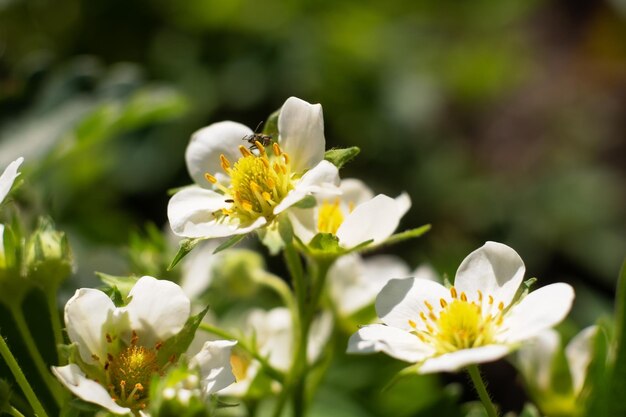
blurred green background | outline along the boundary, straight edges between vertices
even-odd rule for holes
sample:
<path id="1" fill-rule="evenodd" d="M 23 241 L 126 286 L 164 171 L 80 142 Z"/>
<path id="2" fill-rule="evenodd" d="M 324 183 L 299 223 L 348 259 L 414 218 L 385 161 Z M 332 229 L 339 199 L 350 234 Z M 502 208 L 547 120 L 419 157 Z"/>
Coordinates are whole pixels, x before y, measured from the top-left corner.
<path id="1" fill-rule="evenodd" d="M 292 95 L 324 105 L 327 147 L 360 146 L 362 154 L 344 169 L 343 176 L 363 178 L 375 191 L 395 196 L 406 189 L 414 202 L 401 227 L 408 228 L 431 222 L 434 229 L 422 239 L 392 248 L 413 266 L 429 261 L 440 273 L 452 276 L 463 257 L 489 239 L 515 247 L 527 264 L 527 276 L 538 276 L 540 285 L 555 281 L 570 281 L 578 291 L 571 322 L 582 327 L 611 312 L 615 281 L 626 247 L 626 0 L 528 1 L 363 1 L 141 0 L 0 0 L 0 168 L 22 154 L 26 159 L 25 171 L 35 188 L 21 202 L 35 213 L 48 212 L 68 234 L 78 260 L 78 271 L 65 296 L 79 285 L 98 285 L 93 270 L 122 273 L 126 263 L 119 246 L 128 244 L 130 234 L 150 222 L 166 227 L 167 189 L 190 183 L 182 156 L 191 133 L 204 125 L 229 118 L 254 127 Z"/>

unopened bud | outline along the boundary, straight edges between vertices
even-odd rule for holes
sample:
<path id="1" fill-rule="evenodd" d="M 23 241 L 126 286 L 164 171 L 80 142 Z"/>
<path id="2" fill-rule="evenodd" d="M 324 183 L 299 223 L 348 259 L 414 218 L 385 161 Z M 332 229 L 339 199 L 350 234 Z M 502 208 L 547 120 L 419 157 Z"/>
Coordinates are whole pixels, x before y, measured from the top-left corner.
<path id="1" fill-rule="evenodd" d="M 26 247 L 26 252 L 25 256 L 27 277 L 45 288 L 55 288 L 59 286 L 61 282 L 68 278 L 72 271 L 72 258 L 70 248 L 65 233 L 55 229 L 53 222 L 47 218 L 40 218 L 38 228 L 31 236 Z"/>

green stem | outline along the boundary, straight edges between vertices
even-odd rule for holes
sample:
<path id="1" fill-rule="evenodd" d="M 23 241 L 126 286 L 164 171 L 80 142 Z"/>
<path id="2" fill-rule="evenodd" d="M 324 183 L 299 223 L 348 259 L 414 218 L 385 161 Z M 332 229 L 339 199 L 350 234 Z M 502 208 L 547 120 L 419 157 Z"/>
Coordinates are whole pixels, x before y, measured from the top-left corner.
<path id="1" fill-rule="evenodd" d="M 478 368 L 477 365 L 469 365 L 467 369 L 472 381 L 481 401 L 482 402 L 489 417 L 499 417 L 495 406 L 491 400 L 482 377 Z"/>
<path id="2" fill-rule="evenodd" d="M 4 338 L 0 334 L 0 354 L 10 369 L 15 379 L 29 402 L 35 413 L 39 417 L 48 417 L 42 405 L 35 394 L 10 350 Z"/>
<path id="3" fill-rule="evenodd" d="M 64 343 L 61 324 L 56 296 L 56 291 L 51 291 L 46 293 L 48 308 L 49 313 L 52 326 L 55 344 L 55 351 L 59 365 L 66 365 L 60 362 L 60 358 L 58 352 L 59 346 Z"/>
<path id="4" fill-rule="evenodd" d="M 54 379 L 36 346 L 36 343 L 29 329 L 20 308 L 11 308 L 11 311 L 19 331 L 30 355 L 39 373 L 48 386 L 56 402 L 60 407 L 64 400 L 63 391 L 59 390 L 60 386 L 58 384 L 57 380 Z"/>
<path id="5" fill-rule="evenodd" d="M 269 363 L 265 357 L 261 356 L 258 352 L 239 337 L 227 331 L 206 323 L 200 323 L 199 329 L 223 338 L 238 341 L 237 345 L 242 349 L 248 353 L 254 358 L 260 362 L 263 367 L 265 373 L 273 379 L 279 382 L 283 383 L 285 378 L 284 374 L 279 370 L 275 368 Z"/>
<path id="6" fill-rule="evenodd" d="M 14 407 L 12 406 L 10 406 L 9 410 L 9 414 L 15 417 L 25 417 L 21 412 Z"/>

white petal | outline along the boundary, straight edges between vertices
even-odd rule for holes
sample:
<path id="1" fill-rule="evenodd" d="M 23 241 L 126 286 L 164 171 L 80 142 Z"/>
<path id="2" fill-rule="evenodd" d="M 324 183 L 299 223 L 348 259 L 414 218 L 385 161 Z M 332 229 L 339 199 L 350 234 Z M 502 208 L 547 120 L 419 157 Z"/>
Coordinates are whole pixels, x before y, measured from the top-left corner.
<path id="1" fill-rule="evenodd" d="M 23 162 L 24 158 L 20 157 L 8 165 L 0 176 L 0 202 L 1 204 L 9 192 L 16 178 L 20 175 L 17 171 Z"/>
<path id="2" fill-rule="evenodd" d="M 192 136 L 190 142 L 186 150 L 185 157 L 189 173 L 196 183 L 205 188 L 211 188 L 212 186 L 205 178 L 205 172 L 214 175 L 223 171 L 220 160 L 221 153 L 234 164 L 241 156 L 238 147 L 241 145 L 247 146 L 247 142 L 242 140 L 244 137 L 253 133 L 251 129 L 244 125 L 230 121 L 224 121 L 212 124 L 197 131 Z"/>
<path id="3" fill-rule="evenodd" d="M 324 128 L 321 104 L 310 104 L 298 98 L 290 97 L 284 104 L 279 115 L 278 125 L 279 135 L 278 142 L 283 150 L 289 155 L 293 172 L 302 172 L 313 167 L 324 159 L 325 147 Z"/>
<path id="4" fill-rule="evenodd" d="M 418 362 L 433 354 L 433 349 L 426 345 L 416 336 L 410 333 L 396 328 L 378 324 L 363 327 L 349 338 L 347 353 L 366 353 L 383 352 L 394 358 L 408 362 Z"/>
<path id="5" fill-rule="evenodd" d="M 353 247 L 365 241 L 373 239 L 373 243 L 378 243 L 383 241 L 391 235 L 398 226 L 401 216 L 398 206 L 395 200 L 387 196 L 381 194 L 366 202 L 356 207 L 345 219 L 339 228 L 337 233 L 341 246 L 348 248 Z"/>
<path id="6" fill-rule="evenodd" d="M 513 306 L 504 319 L 503 327 L 508 329 L 500 336 L 508 343 L 512 343 L 524 340 L 535 336 L 545 329 L 550 328 L 562 321 L 570 311 L 574 297 L 574 290 L 570 285 L 563 283 L 557 283 L 548 285 L 530 293 L 517 304 Z"/>
<path id="7" fill-rule="evenodd" d="M 105 328 L 108 321 L 112 321 L 116 310 L 115 306 L 108 296 L 99 290 L 84 288 L 76 291 L 74 296 L 69 300 L 65 306 L 65 320 L 66 330 L 71 341 L 77 344 L 82 360 L 89 364 L 99 362 L 91 356 L 95 355 L 100 358 L 106 358 L 107 351 L 106 332 Z"/>
<path id="8" fill-rule="evenodd" d="M 292 207 L 287 213 L 293 229 L 294 235 L 307 245 L 317 233 L 318 225 L 318 211 L 317 207 L 303 209 Z"/>
<path id="9" fill-rule="evenodd" d="M 132 329 L 136 331 L 140 337 L 139 344 L 150 346 L 165 340 L 179 332 L 183 327 L 190 315 L 190 301 L 178 285 L 170 281 L 160 280 L 147 276 L 142 276 L 129 292 L 130 301 L 124 308 L 128 313 Z"/>
<path id="10" fill-rule="evenodd" d="M 450 300 L 450 293 L 444 286 L 436 282 L 421 279 L 411 278 L 404 279 L 393 279 L 388 282 L 377 297 L 376 302 L 376 310 L 378 315 L 385 324 L 409 331 L 414 330 L 409 323 L 409 320 L 415 323 L 419 329 L 424 329 L 423 323 L 420 319 L 419 313 L 424 312 L 427 316 L 429 312 L 426 302 L 432 307 L 436 316 L 441 309 L 440 302 L 441 299 Z"/>
<path id="11" fill-rule="evenodd" d="M 440 277 L 432 266 L 428 264 L 423 264 L 416 268 L 410 275 L 416 278 L 424 279 L 438 282 L 440 281 Z"/>
<path id="12" fill-rule="evenodd" d="M 574 391 L 577 395 L 581 391 L 584 385 L 587 373 L 587 369 L 592 359 L 593 347 L 593 341 L 597 332 L 597 326 L 590 326 L 580 331 L 570 342 L 564 351 L 568 361 L 573 384 Z"/>
<path id="13" fill-rule="evenodd" d="M 402 194 L 395 198 L 396 203 L 401 217 L 405 215 L 408 211 L 410 208 L 412 204 L 410 197 L 407 192 L 403 192 Z"/>
<path id="14" fill-rule="evenodd" d="M 287 371 L 291 365 L 292 357 L 293 331 L 292 318 L 288 308 L 278 307 L 267 311 L 255 309 L 250 315 L 248 321 L 256 337 L 257 347 L 260 354 L 268 358 L 269 363 L 274 367 L 280 370 Z"/>
<path id="15" fill-rule="evenodd" d="M 245 234 L 266 224 L 265 218 L 260 217 L 250 224 L 241 225 L 236 221 L 228 222 L 229 218 L 218 223 L 213 213 L 218 210 L 228 207 L 231 203 L 226 203 L 224 196 L 211 190 L 207 190 L 197 187 L 190 187 L 177 192 L 170 200 L 168 206 L 168 218 L 173 232 L 179 236 L 194 238 L 207 238 L 224 237 L 239 234 Z"/>
<path id="16" fill-rule="evenodd" d="M 4 235 L 5 227 L 4 225 L 0 223 L 0 259 L 4 259 L 5 258 L 4 241 Z"/>
<path id="17" fill-rule="evenodd" d="M 214 263 L 220 257 L 219 254 L 214 255 L 213 252 L 221 243 L 221 239 L 211 239 L 200 244 L 184 259 L 181 265 L 181 279 L 180 283 L 181 287 L 188 298 L 193 300 L 202 294 L 209 286 L 212 280 Z"/>
<path id="18" fill-rule="evenodd" d="M 333 327 L 333 319 L 332 315 L 328 310 L 324 310 L 315 318 L 311 325 L 309 332 L 309 337 L 307 349 L 307 358 L 310 363 L 314 362 L 319 358 L 331 335 Z"/>
<path id="19" fill-rule="evenodd" d="M 341 198 L 342 201 L 353 204 L 355 206 L 372 199 L 374 195 L 370 188 L 361 180 L 352 178 L 342 179 L 339 186 L 342 193 Z"/>
<path id="20" fill-rule="evenodd" d="M 505 306 L 509 305 L 522 281 L 525 270 L 524 263 L 518 254 L 511 248 L 503 244 L 495 242 L 488 242 L 480 248 L 469 254 L 463 261 L 457 271 L 454 284 L 459 293 L 464 291 L 469 300 L 475 300 L 479 297 L 477 291 L 481 291 L 485 296 L 489 295 L 493 296 L 495 306 L 502 302 Z"/>
<path id="21" fill-rule="evenodd" d="M 334 165 L 327 161 L 322 161 L 313 168 L 304 174 L 293 190 L 292 189 L 274 209 L 274 214 L 278 214 L 290 207 L 301 200 L 306 196 L 315 193 L 328 193 L 339 194 L 340 190 L 337 186 L 339 183 L 339 175 L 338 170 Z"/>
<path id="22" fill-rule="evenodd" d="M 494 361 L 504 356 L 509 352 L 510 348 L 504 345 L 489 345 L 470 349 L 465 349 L 426 359 L 420 367 L 418 372 L 422 374 L 438 372 L 451 372 L 456 371 L 468 365 Z"/>
<path id="23" fill-rule="evenodd" d="M 349 315 L 372 303 L 377 295 L 389 280 L 393 278 L 406 277 L 410 275 L 408 266 L 400 258 L 389 255 L 380 255 L 364 260 L 356 253 L 340 257 L 333 265 L 328 272 L 328 280 L 332 297 L 336 306 L 343 316 Z"/>
<path id="24" fill-rule="evenodd" d="M 197 367 L 200 369 L 202 389 L 206 395 L 219 391 L 235 382 L 235 377 L 233 373 L 230 361 L 232 348 L 236 345 L 237 341 L 218 340 L 216 341 L 209 341 L 205 343 L 201 351 L 191 359 L 190 363 L 192 367 Z"/>
<path id="25" fill-rule="evenodd" d="M 87 378 L 80 368 L 75 363 L 61 367 L 51 367 L 52 371 L 59 380 L 75 395 L 85 401 L 99 405 L 115 414 L 122 415 L 130 414 L 131 410 L 128 408 L 122 407 L 115 403 L 105 388 L 97 382 Z"/>
<path id="26" fill-rule="evenodd" d="M 524 376 L 524 378 L 531 386 L 536 387 L 543 391 L 550 389 L 553 363 L 557 350 L 560 344 L 560 337 L 558 333 L 551 329 L 547 329 L 534 338 L 522 345 L 516 355 L 516 361 L 521 372 Z"/>

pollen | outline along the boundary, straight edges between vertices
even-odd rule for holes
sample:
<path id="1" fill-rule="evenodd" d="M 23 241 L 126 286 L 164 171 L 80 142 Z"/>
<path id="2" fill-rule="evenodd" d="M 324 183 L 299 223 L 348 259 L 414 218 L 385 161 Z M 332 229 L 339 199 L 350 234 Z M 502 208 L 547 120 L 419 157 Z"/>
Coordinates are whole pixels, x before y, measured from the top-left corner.
<path id="1" fill-rule="evenodd" d="M 339 199 L 337 199 L 332 202 L 324 201 L 319 208 L 318 217 L 317 230 L 321 233 L 332 233 L 334 236 L 344 220 L 344 216 L 341 208 Z"/>
<path id="2" fill-rule="evenodd" d="M 157 350 L 144 347 L 136 344 L 138 340 L 133 332 L 133 340 L 131 344 L 116 355 L 110 355 L 108 365 L 105 369 L 110 395 L 120 405 L 136 410 L 141 409 L 147 399 L 151 381 L 154 375 L 160 374 L 162 370 L 157 361 Z"/>
<path id="3" fill-rule="evenodd" d="M 424 301 L 425 308 L 419 314 L 422 324 L 418 326 L 411 326 L 415 335 L 424 342 L 434 347 L 438 354 L 442 354 L 464 349 L 479 347 L 494 343 L 503 323 L 504 315 L 504 305 L 501 301 L 497 306 L 497 310 L 492 308 L 494 301 L 493 297 L 489 295 L 487 304 L 483 306 L 483 295 L 479 290 L 471 302 L 465 292 L 458 293 L 455 287 L 450 287 L 450 299 L 441 298 L 439 302 L 441 309 L 435 311 L 428 302 Z M 408 323 L 415 323 L 410 319 Z"/>
<path id="4" fill-rule="evenodd" d="M 288 155 L 283 151 L 277 143 L 273 143 L 271 148 L 265 147 L 257 141 L 256 146 L 258 153 L 254 153 L 244 146 L 239 147 L 241 157 L 233 163 L 223 155 L 219 156 L 221 169 L 231 178 L 228 186 L 219 182 L 216 175 L 207 172 L 204 177 L 219 191 L 232 206 L 212 213 L 218 221 L 233 218 L 244 224 L 252 222 L 261 216 L 271 221 L 274 217 L 273 210 L 294 187 L 294 182 L 297 178 L 291 171 Z M 268 150 L 274 151 L 268 154 Z"/>

